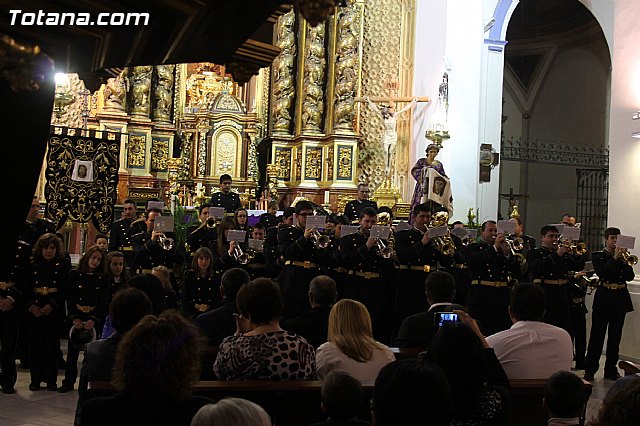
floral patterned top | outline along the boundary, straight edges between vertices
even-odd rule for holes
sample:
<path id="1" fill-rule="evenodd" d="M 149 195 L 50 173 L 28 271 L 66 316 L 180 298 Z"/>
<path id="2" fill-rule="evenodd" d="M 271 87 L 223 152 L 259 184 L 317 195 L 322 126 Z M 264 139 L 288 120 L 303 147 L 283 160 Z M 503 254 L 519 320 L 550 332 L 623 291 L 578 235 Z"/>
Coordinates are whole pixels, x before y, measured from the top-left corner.
<path id="1" fill-rule="evenodd" d="M 314 380 L 316 376 L 315 349 L 302 337 L 285 331 L 276 331 L 253 336 L 229 336 L 222 341 L 213 369 L 214 373 L 219 380 Z"/>

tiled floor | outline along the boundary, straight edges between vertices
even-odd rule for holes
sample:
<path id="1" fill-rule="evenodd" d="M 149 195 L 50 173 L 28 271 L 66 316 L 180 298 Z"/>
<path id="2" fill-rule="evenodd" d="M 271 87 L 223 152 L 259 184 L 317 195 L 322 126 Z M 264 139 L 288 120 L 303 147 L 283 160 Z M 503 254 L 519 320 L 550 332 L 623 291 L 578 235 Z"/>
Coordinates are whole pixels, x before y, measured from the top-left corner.
<path id="1" fill-rule="evenodd" d="M 36 392 L 29 391 L 28 386 L 30 381 L 28 370 L 18 369 L 17 393 L 10 395 L 0 394 L 0 426 L 73 426 L 77 397 L 77 391 L 62 394 L 48 391 L 44 389 Z M 596 376 L 592 394 L 587 407 L 587 419 L 590 419 L 597 414 L 602 399 L 613 382 L 603 379 L 603 372 L 601 369 Z M 58 386 L 62 381 L 63 371 L 58 375 Z M 575 371 L 581 377 L 584 371 Z"/>

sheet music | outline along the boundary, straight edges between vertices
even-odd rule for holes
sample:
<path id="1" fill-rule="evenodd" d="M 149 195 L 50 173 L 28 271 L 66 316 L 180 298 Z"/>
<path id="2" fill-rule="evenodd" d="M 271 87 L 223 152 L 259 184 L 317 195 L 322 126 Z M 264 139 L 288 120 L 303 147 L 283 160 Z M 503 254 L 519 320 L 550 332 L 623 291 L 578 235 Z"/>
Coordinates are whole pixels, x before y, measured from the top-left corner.
<path id="1" fill-rule="evenodd" d="M 228 234 L 227 235 L 227 241 L 244 242 L 246 238 L 246 231 L 238 230 L 229 230 Z"/>

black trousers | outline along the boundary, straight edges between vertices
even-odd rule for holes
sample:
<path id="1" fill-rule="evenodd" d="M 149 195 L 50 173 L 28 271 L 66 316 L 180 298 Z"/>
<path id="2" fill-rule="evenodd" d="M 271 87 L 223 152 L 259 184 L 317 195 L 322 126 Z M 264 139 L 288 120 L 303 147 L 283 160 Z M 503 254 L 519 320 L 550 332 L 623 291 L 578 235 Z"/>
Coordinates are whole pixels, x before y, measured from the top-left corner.
<path id="1" fill-rule="evenodd" d="M 569 332 L 574 344 L 575 358 L 576 366 L 585 365 L 585 356 L 587 347 L 586 332 L 586 312 L 582 305 L 573 305 L 570 311 L 569 322 Z"/>
<path id="2" fill-rule="evenodd" d="M 592 315 L 592 324 L 586 359 L 586 372 L 594 374 L 599 370 L 599 360 L 602 354 L 606 331 L 608 331 L 607 345 L 605 367 L 605 374 L 610 373 L 617 373 L 617 366 L 619 355 L 619 349 L 626 312 L 608 312 L 594 308 Z"/>
<path id="3" fill-rule="evenodd" d="M 60 340 L 59 336 L 60 322 L 58 318 L 54 316 L 50 315 L 37 318 L 32 315 L 30 319 L 30 343 L 31 365 L 30 371 L 31 375 L 31 383 L 38 384 L 45 382 L 48 384 L 56 384 L 57 380 L 57 369 L 58 353 L 60 350 Z"/>
<path id="4" fill-rule="evenodd" d="M 17 349 L 17 344 L 22 316 L 22 311 L 14 307 L 11 311 L 0 312 L 0 384 L 3 387 L 11 387 L 15 386 L 17 375 L 15 362 Z"/>

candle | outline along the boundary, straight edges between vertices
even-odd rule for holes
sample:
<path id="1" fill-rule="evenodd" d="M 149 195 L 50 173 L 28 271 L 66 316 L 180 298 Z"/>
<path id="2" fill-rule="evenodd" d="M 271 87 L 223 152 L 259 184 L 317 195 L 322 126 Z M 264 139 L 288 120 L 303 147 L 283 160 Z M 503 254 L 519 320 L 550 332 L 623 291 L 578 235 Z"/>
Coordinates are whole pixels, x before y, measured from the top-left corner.
<path id="1" fill-rule="evenodd" d="M 324 194 L 324 204 L 329 204 L 330 202 L 330 191 L 328 190 L 326 190 Z"/>

